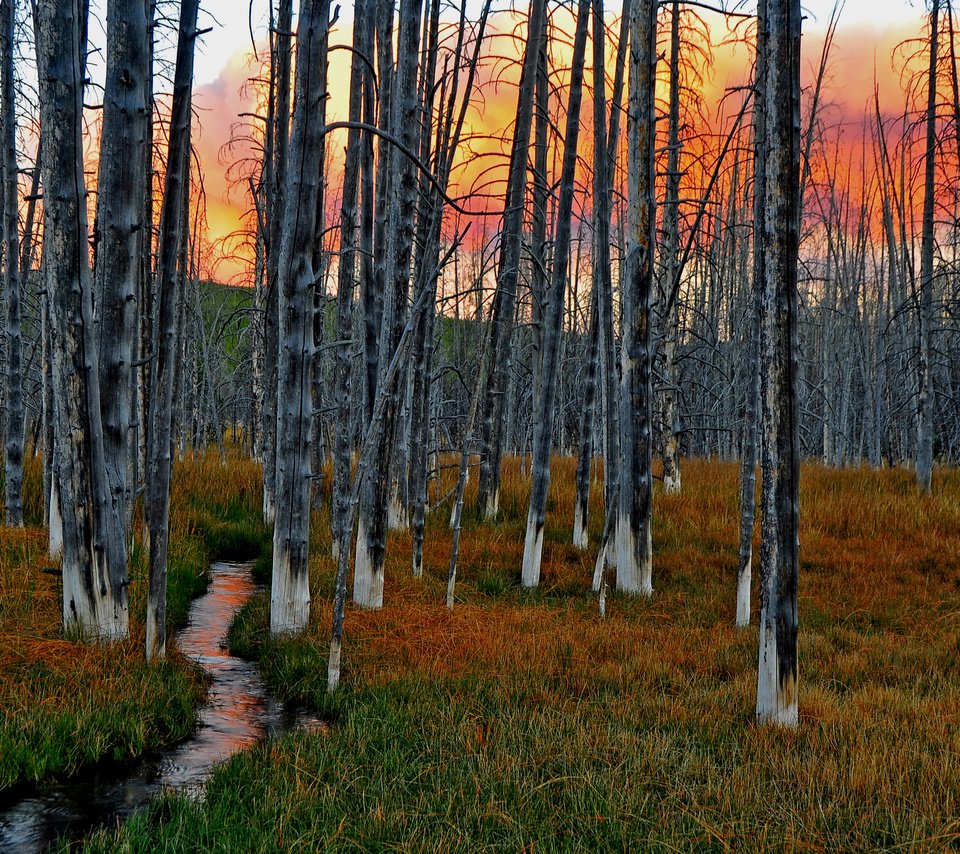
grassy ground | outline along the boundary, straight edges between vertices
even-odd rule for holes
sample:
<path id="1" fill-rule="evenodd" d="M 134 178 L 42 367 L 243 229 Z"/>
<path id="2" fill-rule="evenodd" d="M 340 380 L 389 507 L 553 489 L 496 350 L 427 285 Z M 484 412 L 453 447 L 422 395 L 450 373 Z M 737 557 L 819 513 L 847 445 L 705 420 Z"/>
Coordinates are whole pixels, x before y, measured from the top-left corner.
<path id="1" fill-rule="evenodd" d="M 568 545 L 572 498 L 573 462 L 557 460 L 541 590 L 527 593 L 518 587 L 526 490 L 515 461 L 505 474 L 504 520 L 489 528 L 470 520 L 461 547 L 461 580 L 454 612 L 442 606 L 450 536 L 444 510 L 429 522 L 426 579 L 409 578 L 409 536 L 394 537 L 387 569 L 386 607 L 380 612 L 347 612 L 344 688 L 332 702 L 324 696 L 333 570 L 331 560 L 318 556 L 313 567 L 313 627 L 303 639 L 269 642 L 265 596 L 251 602 L 233 628 L 234 648 L 260 657 L 267 679 L 281 694 L 315 704 L 332 722 L 328 733 L 291 735 L 234 758 L 215 775 L 202 802 L 168 796 L 117 834 L 102 834 L 88 844 L 91 851 L 531 850 L 958 850 L 960 836 L 960 472 L 938 473 L 933 499 L 918 499 L 910 473 L 803 469 L 801 599 L 801 726 L 795 733 L 753 724 L 757 631 L 733 628 L 737 530 L 736 467 L 688 461 L 682 495 L 656 500 L 654 597 L 648 601 L 612 597 L 602 622 L 589 589 L 593 558 Z M 329 544 L 325 518 L 317 518 L 315 553 L 324 555 Z"/>
<path id="2" fill-rule="evenodd" d="M 40 782 L 101 760 L 124 760 L 178 740 L 190 732 L 204 688 L 200 673 L 174 652 L 165 663 L 150 668 L 143 662 L 146 571 L 144 556 L 137 547 L 132 564 L 130 641 L 107 647 L 89 646 L 63 639 L 61 629 L 61 605 L 58 578 L 40 571 L 48 564 L 46 531 L 40 528 L 42 517 L 39 461 L 30 460 L 26 480 L 27 528 L 21 532 L 0 528 L 0 738 L 0 789 L 19 783 Z M 212 457 L 180 465 L 175 473 L 168 587 L 168 629 L 171 633 L 185 621 L 190 600 L 207 588 L 211 558 L 256 556 L 265 536 L 264 528 L 248 523 L 259 516 L 259 471 L 251 464 L 233 460 L 228 471 Z"/>

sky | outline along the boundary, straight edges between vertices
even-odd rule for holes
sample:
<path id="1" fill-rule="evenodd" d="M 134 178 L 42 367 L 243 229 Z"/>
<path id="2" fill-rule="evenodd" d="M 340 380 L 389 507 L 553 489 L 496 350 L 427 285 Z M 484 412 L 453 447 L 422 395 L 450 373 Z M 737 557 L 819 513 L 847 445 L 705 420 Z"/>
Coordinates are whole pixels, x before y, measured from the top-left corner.
<path id="1" fill-rule="evenodd" d="M 214 29 L 203 36 L 196 64 L 196 81 L 199 86 L 214 81 L 236 52 L 250 50 L 250 30 L 247 3 L 242 0 L 203 0 L 204 20 L 200 25 Z M 921 4 L 910 0 L 846 0 L 841 17 L 842 26 L 885 28 L 916 21 L 922 12 Z M 835 0 L 806 0 L 802 6 L 808 19 L 805 25 L 812 29 L 822 28 L 829 19 Z M 254 7 L 253 18 L 255 33 L 262 37 L 266 30 L 266 0 L 253 0 Z M 342 14 L 345 22 L 350 15 L 349 3 L 343 3 Z M 727 0 L 728 6 L 733 7 L 731 0 Z"/>
<path id="2" fill-rule="evenodd" d="M 247 0 L 202 0 L 201 28 L 211 28 L 200 40 L 195 67 L 195 105 L 201 121 L 193 139 L 204 167 L 209 239 L 212 243 L 241 228 L 247 203 L 226 167 L 226 162 L 239 156 L 237 149 L 229 153 L 224 148 L 241 113 L 254 111 L 248 96 L 242 94 L 243 83 L 250 75 L 251 27 L 260 48 L 266 42 L 267 0 L 253 0 L 252 18 Z M 832 59 L 825 98 L 837 117 L 861 118 L 876 81 L 894 112 L 902 107 L 899 78 L 890 54 L 899 42 L 922 31 L 923 0 L 845 0 Z M 807 0 L 804 4 L 805 64 L 808 78 L 819 58 L 823 35 L 835 0 Z M 717 48 L 706 100 L 717 102 L 726 87 L 744 83 L 744 53 Z M 327 115 L 346 113 L 345 88 L 335 82 L 348 74 L 348 54 L 339 51 L 331 59 L 331 99 Z M 499 112 L 489 104 L 484 122 L 490 125 L 511 120 L 516 94 L 505 90 Z M 239 279 L 248 264 L 240 259 L 221 263 L 215 273 L 219 278 Z M 349 38 L 353 3 L 341 2 L 338 42 Z M 756 0 L 726 0 L 728 7 L 752 12 Z M 494 7 L 507 8 L 510 0 L 494 0 Z M 617 0 L 607 0 L 608 11 L 614 14 Z"/>

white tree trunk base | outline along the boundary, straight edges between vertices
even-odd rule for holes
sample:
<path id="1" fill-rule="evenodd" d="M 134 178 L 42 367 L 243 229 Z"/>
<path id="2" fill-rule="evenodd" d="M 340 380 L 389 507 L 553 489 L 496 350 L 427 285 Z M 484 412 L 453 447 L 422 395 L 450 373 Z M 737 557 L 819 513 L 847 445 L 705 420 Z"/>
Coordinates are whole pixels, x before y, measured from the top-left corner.
<path id="1" fill-rule="evenodd" d="M 586 550 L 589 545 L 589 539 L 587 526 L 584 519 L 584 514 L 579 502 L 575 508 L 575 512 L 573 534 L 573 543 L 575 547 L 581 550 Z"/>
<path id="2" fill-rule="evenodd" d="M 328 670 L 327 693 L 332 694 L 336 691 L 339 685 L 341 672 L 340 666 L 341 660 L 341 642 L 332 638 L 330 646 L 328 662 Z"/>
<path id="3" fill-rule="evenodd" d="M 630 595 L 651 596 L 653 592 L 652 583 L 652 537 L 649 528 L 647 532 L 646 557 L 641 562 L 637 560 L 637 545 L 626 514 L 621 514 L 617 524 L 617 589 Z"/>
<path id="4" fill-rule="evenodd" d="M 759 660 L 758 669 L 757 706 L 756 712 L 758 723 L 780 726 L 788 728 L 797 728 L 799 720 L 796 678 L 791 676 L 781 686 L 777 666 L 778 657 L 775 630 L 775 626 L 770 623 L 761 615 Z"/>
<path id="5" fill-rule="evenodd" d="M 677 469 L 675 475 L 665 476 L 663 481 L 664 493 L 668 495 L 673 495 L 680 494 L 681 490 L 681 475 L 679 469 Z"/>
<path id="6" fill-rule="evenodd" d="M 49 507 L 49 522 L 48 543 L 49 557 L 53 560 L 58 560 L 62 557 L 63 551 L 63 525 L 58 496 L 56 491 L 51 484 L 51 491 Z"/>
<path id="7" fill-rule="evenodd" d="M 534 519 L 528 516 L 521 576 L 521 585 L 525 588 L 538 588 L 540 578 L 544 530 L 543 526 L 538 525 Z"/>
<path id="8" fill-rule="evenodd" d="M 493 521 L 499 512 L 500 498 L 499 486 L 496 491 L 491 492 L 487 499 L 486 505 L 484 509 L 484 516 L 486 521 Z"/>
<path id="9" fill-rule="evenodd" d="M 375 572 L 373 565 L 368 533 L 369 527 L 365 516 L 361 515 L 359 520 L 355 562 L 353 598 L 355 603 L 362 607 L 370 609 L 381 609 L 383 604 L 383 571 Z"/>
<path id="10" fill-rule="evenodd" d="M 409 520 L 408 515 L 398 493 L 395 490 L 391 495 L 388 507 L 388 526 L 390 531 L 405 531 L 409 529 Z"/>
<path id="11" fill-rule="evenodd" d="M 294 576 L 290 563 L 290 554 L 280 543 L 275 543 L 271 590 L 270 625 L 271 636 L 286 635 L 300 633 L 306 629 L 309 621 L 310 601 L 308 573 L 304 572 Z"/>
<path id="12" fill-rule="evenodd" d="M 752 560 L 748 560 L 742 571 L 738 577 L 736 607 L 736 627 L 748 627 L 750 623 L 751 599 L 751 580 L 752 576 L 751 565 Z"/>

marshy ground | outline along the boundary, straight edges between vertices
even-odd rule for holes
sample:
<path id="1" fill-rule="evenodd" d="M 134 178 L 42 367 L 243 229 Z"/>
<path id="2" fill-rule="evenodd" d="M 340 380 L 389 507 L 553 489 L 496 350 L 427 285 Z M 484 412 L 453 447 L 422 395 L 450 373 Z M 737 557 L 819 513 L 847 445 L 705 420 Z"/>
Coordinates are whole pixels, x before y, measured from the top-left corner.
<path id="1" fill-rule="evenodd" d="M 260 660 L 265 679 L 280 696 L 312 704 L 333 724 L 328 732 L 285 736 L 232 759 L 213 777 L 203 801 L 167 796 L 122 829 L 90 839 L 89 850 L 155 851 L 392 850 L 949 850 L 960 846 L 960 472 L 938 471 L 932 498 L 919 497 L 911 471 L 833 470 L 810 466 L 803 468 L 800 601 L 801 723 L 796 733 L 754 726 L 757 628 L 734 628 L 738 512 L 736 464 L 687 461 L 681 496 L 655 496 L 653 599 L 608 598 L 605 621 L 590 590 L 594 554 L 572 547 L 573 461 L 555 462 L 541 589 L 531 592 L 518 587 L 528 489 L 516 459 L 506 463 L 502 519 L 490 527 L 467 516 L 461 545 L 456 606 L 451 614 L 443 604 L 451 538 L 446 505 L 428 520 L 424 579 L 410 578 L 410 535 L 391 535 L 383 612 L 347 611 L 342 690 L 331 700 L 324 691 L 334 572 L 325 512 L 314 519 L 313 626 L 305 637 L 275 643 L 267 637 L 267 595 L 255 596 L 233 625 L 232 649 Z M 153 672 L 138 663 L 139 641 L 110 654 L 58 639 L 55 586 L 38 572 L 43 563 L 43 533 L 4 534 L 0 621 L 5 744 L 98 743 L 86 731 L 109 713 L 130 721 L 173 697 L 188 711 L 198 688 L 177 658 Z M 180 465 L 174 540 L 202 554 L 263 540 L 255 465 L 232 459 L 224 469 L 213 457 Z M 62 705 L 70 695 L 87 711 L 67 719 L 41 710 Z M 127 729 L 100 736 L 109 751 L 125 750 Z M 25 777 L 26 759 L 13 771 L 3 749 L 4 782 Z M 601 523 L 598 482 L 590 527 L 595 544 Z M 102 681 L 118 694 L 110 712 L 101 709 Z M 146 720 L 142 739 L 174 736 Z"/>

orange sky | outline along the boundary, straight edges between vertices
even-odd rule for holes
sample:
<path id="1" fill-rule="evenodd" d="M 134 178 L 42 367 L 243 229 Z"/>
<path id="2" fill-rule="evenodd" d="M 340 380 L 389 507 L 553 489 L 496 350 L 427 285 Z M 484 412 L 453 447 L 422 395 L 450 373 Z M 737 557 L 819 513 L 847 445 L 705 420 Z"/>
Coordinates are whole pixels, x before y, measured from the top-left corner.
<path id="1" fill-rule="evenodd" d="M 248 203 L 245 180 L 230 188 L 242 173 L 242 160 L 256 155 L 254 146 L 243 142 L 225 150 L 244 113 L 258 111 L 248 79 L 256 70 L 247 48 L 238 50 L 213 81 L 200 85 L 194 94 L 201 125 L 195 132 L 194 143 L 204 169 L 209 243 L 225 246 L 229 235 L 247 227 L 244 218 Z M 863 24 L 839 29 L 831 58 L 824 97 L 824 119 L 829 126 L 847 125 L 841 133 L 849 145 L 860 146 L 860 125 L 877 83 L 885 113 L 894 117 L 902 111 L 904 98 L 899 69 L 904 61 L 893 52 L 898 44 L 920 32 L 919 26 L 893 25 L 881 29 Z M 490 135 L 485 139 L 475 138 L 469 146 L 476 157 L 456 174 L 458 192 L 498 179 L 508 154 L 509 127 L 516 106 L 516 71 L 488 60 L 481 70 L 482 97 L 470 117 L 470 129 Z M 745 84 L 749 76 L 750 53 L 745 47 L 719 44 L 729 35 L 725 27 L 711 20 L 714 45 L 712 67 L 706 71 L 702 90 L 708 118 L 715 121 L 720 100 L 728 87 Z M 331 53 L 329 118 L 345 118 L 350 56 L 344 50 Z M 823 42 L 819 32 L 804 37 L 803 58 L 805 85 L 813 81 Z M 249 276 L 249 260 L 225 257 L 214 270 L 219 279 L 241 281 Z M 496 54 L 517 55 L 519 43 L 503 35 L 511 30 L 513 20 L 501 14 L 495 22 Z M 590 98 L 584 97 L 584 128 L 592 126 Z M 349 42 L 349 28 L 341 24 L 333 42 Z M 589 159 L 590 134 L 584 133 L 581 154 Z M 332 140 L 334 157 L 342 156 L 342 141 Z M 737 110 L 739 98 L 725 109 L 728 116 Z M 466 207 L 483 207 L 479 199 L 468 200 Z M 616 32 L 613 16 L 608 17 L 609 26 Z"/>

